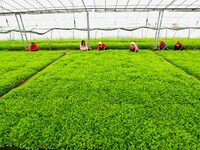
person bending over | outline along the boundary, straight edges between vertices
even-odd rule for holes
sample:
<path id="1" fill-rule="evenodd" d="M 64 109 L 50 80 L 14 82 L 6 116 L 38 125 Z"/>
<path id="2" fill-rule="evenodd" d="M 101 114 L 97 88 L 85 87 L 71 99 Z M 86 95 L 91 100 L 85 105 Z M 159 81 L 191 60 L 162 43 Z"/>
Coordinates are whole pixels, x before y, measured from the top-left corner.
<path id="1" fill-rule="evenodd" d="M 163 50 L 168 50 L 168 48 L 165 42 L 163 41 L 161 41 L 160 43 L 160 47 L 159 45 L 158 49 Z"/>
<path id="2" fill-rule="evenodd" d="M 99 50 L 106 50 L 106 46 L 103 42 L 99 42 L 97 49 L 97 50 L 101 51 Z"/>
<path id="3" fill-rule="evenodd" d="M 133 42 L 131 42 L 130 45 L 130 51 L 137 52 L 139 51 L 137 50 L 139 50 L 137 45 Z"/>
<path id="4" fill-rule="evenodd" d="M 175 45 L 174 48 L 174 50 L 181 50 L 182 52 L 183 48 L 182 43 L 178 41 Z"/>
<path id="5" fill-rule="evenodd" d="M 32 42 L 30 46 L 29 45 L 29 50 L 30 52 L 34 51 L 38 51 L 39 50 L 38 45 L 33 42 Z"/>

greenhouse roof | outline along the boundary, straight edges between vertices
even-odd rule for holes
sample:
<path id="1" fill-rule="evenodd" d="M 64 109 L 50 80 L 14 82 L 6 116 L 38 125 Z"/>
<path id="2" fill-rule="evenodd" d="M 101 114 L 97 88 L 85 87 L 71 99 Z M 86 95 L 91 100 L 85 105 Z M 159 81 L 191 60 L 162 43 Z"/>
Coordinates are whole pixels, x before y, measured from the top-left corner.
<path id="1" fill-rule="evenodd" d="M 199 12 L 200 10 L 200 0 L 0 0 L 0 15 L 11 14 L 21 13 L 22 14 L 32 14 L 55 13 L 59 13 L 82 12 L 90 11 L 99 12 L 106 12 L 104 11 L 113 12 L 136 11 L 158 11 L 162 10 L 175 11 L 180 11 L 185 12 L 189 11 Z"/>

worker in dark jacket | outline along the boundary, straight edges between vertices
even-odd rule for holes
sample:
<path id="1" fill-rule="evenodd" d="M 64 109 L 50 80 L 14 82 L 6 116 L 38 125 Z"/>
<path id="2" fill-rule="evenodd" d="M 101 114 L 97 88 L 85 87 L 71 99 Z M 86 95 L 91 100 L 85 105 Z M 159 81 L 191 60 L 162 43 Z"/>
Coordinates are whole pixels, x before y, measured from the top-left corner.
<path id="1" fill-rule="evenodd" d="M 168 50 L 168 48 L 165 42 L 163 41 L 161 41 L 160 43 L 160 47 L 159 45 L 158 49 L 163 50 Z"/>
<path id="2" fill-rule="evenodd" d="M 182 43 L 178 41 L 175 45 L 174 48 L 174 50 L 181 50 L 182 52 L 183 48 Z"/>
<path id="3" fill-rule="evenodd" d="M 32 42 L 30 46 L 29 45 L 29 50 L 30 52 L 34 51 L 38 51 L 39 50 L 38 45 Z"/>

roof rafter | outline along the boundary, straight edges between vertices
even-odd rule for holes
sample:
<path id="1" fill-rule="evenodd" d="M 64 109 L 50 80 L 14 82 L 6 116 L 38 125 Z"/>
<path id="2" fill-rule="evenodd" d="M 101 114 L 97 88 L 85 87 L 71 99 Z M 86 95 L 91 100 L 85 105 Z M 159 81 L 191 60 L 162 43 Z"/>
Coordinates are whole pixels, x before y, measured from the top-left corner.
<path id="1" fill-rule="evenodd" d="M 118 4 L 118 0 L 116 2 L 115 8 L 115 12 Z"/>
<path id="2" fill-rule="evenodd" d="M 78 12 L 76 7 L 74 5 L 72 1 L 70 0 L 69 0 L 72 6 L 76 12 Z"/>
<path id="3" fill-rule="evenodd" d="M 150 0 L 148 4 L 146 5 L 144 9 L 147 9 L 145 8 L 149 7 L 150 3 L 154 0 Z"/>
<path id="4" fill-rule="evenodd" d="M 25 9 L 29 11 L 31 11 L 19 3 L 14 0 L 12 0 L 13 2 Z"/>
<path id="5" fill-rule="evenodd" d="M 29 4 L 29 5 L 35 9 L 38 9 L 28 1 L 26 0 L 24 0 L 25 2 Z"/>
<path id="6" fill-rule="evenodd" d="M 82 0 L 82 2 L 86 12 L 88 12 L 87 8 L 84 2 L 84 0 Z"/>
<path id="7" fill-rule="evenodd" d="M 106 3 L 107 5 L 106 0 L 105 1 L 105 12 L 106 10 Z"/>
<path id="8" fill-rule="evenodd" d="M 95 9 L 96 12 L 96 1 L 94 0 L 93 1 Z"/>
<path id="9" fill-rule="evenodd" d="M 2 6 L 0 6 L 0 9 L 1 7 L 4 13 L 4 10 L 11 12 L 13 12 L 11 10 L 6 8 Z"/>
<path id="10" fill-rule="evenodd" d="M 135 10 L 137 8 L 141 0 L 139 0 L 136 6 L 135 5 Z"/>
<path id="11" fill-rule="evenodd" d="M 160 5 L 164 0 L 161 0 L 159 3 L 159 4 L 157 4 L 155 8 L 159 8 L 157 7 L 160 6 Z"/>
<path id="12" fill-rule="evenodd" d="M 130 0 L 128 0 L 124 9 L 125 11 L 128 5 Z"/>
<path id="13" fill-rule="evenodd" d="M 21 10 L 17 8 L 7 2 L 3 0 L 1 0 L 1 1 L 15 9 L 19 11 Z"/>
<path id="14" fill-rule="evenodd" d="M 175 7 L 176 8 L 177 8 L 187 1 L 188 0 L 184 0 L 184 1 L 180 3 L 180 4 Z"/>
<path id="15" fill-rule="evenodd" d="M 48 0 L 47 0 L 50 5 L 55 9 L 57 8 Z"/>
<path id="16" fill-rule="evenodd" d="M 195 3 L 199 1 L 200 0 L 197 0 L 193 2 L 185 7 L 186 8 L 187 8 Z"/>
<path id="17" fill-rule="evenodd" d="M 171 2 L 165 7 L 162 9 L 164 10 L 170 6 L 175 2 L 178 0 L 174 0 Z"/>
<path id="18" fill-rule="evenodd" d="M 59 2 L 62 6 L 63 7 L 69 12 L 69 11 L 63 3 L 59 0 L 58 0 Z"/>
<path id="19" fill-rule="evenodd" d="M 49 9 L 48 9 L 41 3 L 37 0 L 34 0 L 39 4 L 43 7 L 43 8 L 49 12 L 50 12 Z"/>

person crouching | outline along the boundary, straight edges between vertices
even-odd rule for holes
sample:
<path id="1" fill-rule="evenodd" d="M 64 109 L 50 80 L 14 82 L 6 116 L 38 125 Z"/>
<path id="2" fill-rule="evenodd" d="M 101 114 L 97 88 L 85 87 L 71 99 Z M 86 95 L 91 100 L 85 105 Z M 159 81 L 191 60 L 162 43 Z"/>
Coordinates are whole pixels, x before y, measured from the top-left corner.
<path id="1" fill-rule="evenodd" d="M 103 42 L 99 42 L 97 49 L 98 51 L 102 50 L 106 50 L 106 46 Z"/>
<path id="2" fill-rule="evenodd" d="M 178 41 L 175 45 L 174 48 L 174 50 L 181 50 L 182 52 L 183 48 L 182 43 Z"/>
<path id="3" fill-rule="evenodd" d="M 139 49 L 137 45 L 133 42 L 131 42 L 130 45 L 130 51 L 137 52 L 138 52 Z"/>
<path id="4" fill-rule="evenodd" d="M 29 45 L 29 50 L 30 52 L 34 51 L 38 51 L 39 50 L 38 45 L 32 42 L 30 46 Z"/>

